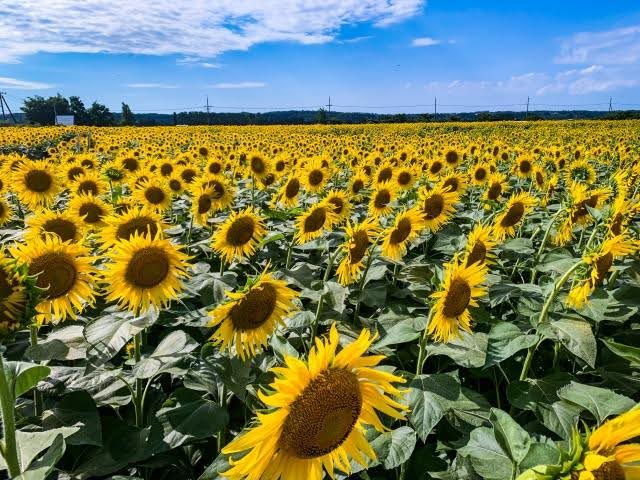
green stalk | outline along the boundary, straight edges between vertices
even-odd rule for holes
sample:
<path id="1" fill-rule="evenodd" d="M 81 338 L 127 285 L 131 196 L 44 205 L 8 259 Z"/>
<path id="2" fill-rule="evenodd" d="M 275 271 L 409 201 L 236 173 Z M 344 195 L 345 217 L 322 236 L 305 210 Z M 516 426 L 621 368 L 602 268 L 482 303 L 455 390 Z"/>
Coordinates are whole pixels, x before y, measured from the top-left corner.
<path id="1" fill-rule="evenodd" d="M 337 248 L 334 254 L 330 255 L 326 269 L 323 278 L 323 283 L 322 285 L 323 291 L 320 296 L 315 314 L 314 320 L 312 324 L 310 343 L 312 347 L 317 332 L 317 328 L 320 316 L 322 312 L 324 299 L 324 287 L 330 276 L 331 271 L 336 258 L 341 249 Z"/>
<path id="2" fill-rule="evenodd" d="M 420 338 L 419 345 L 419 353 L 416 366 L 416 376 L 421 374 L 423 370 L 424 364 L 426 360 L 426 348 L 428 337 L 428 328 L 432 320 L 435 313 L 435 308 L 432 306 L 430 310 L 429 315 L 426 322 L 422 337 Z"/>
<path id="3" fill-rule="evenodd" d="M 286 258 L 285 269 L 289 270 L 291 261 L 292 256 L 292 252 L 294 241 L 294 237 L 292 233 L 292 237 L 290 242 L 289 243 L 287 251 L 287 256 Z"/>
<path id="4" fill-rule="evenodd" d="M 367 261 L 361 278 L 359 282 L 358 286 L 356 303 L 354 311 L 354 320 L 359 322 L 359 315 L 361 302 L 360 301 L 360 297 L 364 288 L 364 283 L 366 279 L 367 275 L 373 259 L 373 252 L 375 248 L 376 244 L 374 242 L 369 249 Z"/>
<path id="5" fill-rule="evenodd" d="M 3 434 L 4 438 L 2 453 L 8 468 L 10 477 L 14 478 L 20 475 L 20 467 L 17 448 L 15 418 L 15 399 L 13 393 L 10 389 L 5 370 L 3 357 L 0 353 L 0 406 L 2 413 Z"/>
<path id="6" fill-rule="evenodd" d="M 143 413 L 144 404 L 143 406 L 144 389 L 143 380 L 136 378 L 135 381 L 135 387 L 134 406 L 135 410 L 136 426 L 143 429 L 144 420 Z M 137 365 L 141 359 L 142 335 L 142 332 L 137 332 L 134 337 L 134 358 Z"/>
<path id="7" fill-rule="evenodd" d="M 36 387 L 33 392 L 34 402 L 34 409 L 36 417 L 41 417 L 43 410 L 43 401 L 41 393 Z M 38 342 L 38 324 L 34 324 L 30 326 L 30 343 L 32 347 L 37 346 Z"/>
<path id="8" fill-rule="evenodd" d="M 540 258 L 544 252 L 551 230 L 556 221 L 559 216 L 564 210 L 561 207 L 556 214 L 555 213 L 546 229 L 540 246 L 534 258 L 533 266 L 531 274 L 531 283 L 535 283 L 537 271 L 534 267 L 537 265 Z"/>

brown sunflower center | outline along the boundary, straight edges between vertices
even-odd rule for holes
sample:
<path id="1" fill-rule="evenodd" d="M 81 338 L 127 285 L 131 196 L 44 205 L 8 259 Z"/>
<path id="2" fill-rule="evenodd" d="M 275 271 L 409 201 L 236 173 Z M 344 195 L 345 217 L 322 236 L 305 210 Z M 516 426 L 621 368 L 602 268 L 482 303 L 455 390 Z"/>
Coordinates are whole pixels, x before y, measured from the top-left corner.
<path id="1" fill-rule="evenodd" d="M 226 238 L 227 243 L 235 247 L 243 246 L 250 241 L 253 236 L 255 229 L 255 222 L 250 216 L 242 216 L 235 219 L 227 231 Z"/>
<path id="2" fill-rule="evenodd" d="M 198 214 L 202 215 L 210 211 L 212 205 L 212 201 L 211 196 L 207 194 L 202 194 L 198 199 Z"/>
<path id="3" fill-rule="evenodd" d="M 541 172 L 536 172 L 535 176 L 537 184 L 541 187 L 544 183 L 544 177 Z"/>
<path id="4" fill-rule="evenodd" d="M 358 179 L 357 179 L 353 182 L 351 190 L 355 194 L 356 194 L 364 187 L 364 183 L 362 180 Z"/>
<path id="5" fill-rule="evenodd" d="M 469 254 L 467 259 L 466 266 L 472 265 L 476 263 L 482 263 L 486 260 L 487 249 L 485 244 L 480 240 L 476 240 Z"/>
<path id="6" fill-rule="evenodd" d="M 79 166 L 75 166 L 70 168 L 67 172 L 67 176 L 69 180 L 73 181 L 77 177 L 83 174 L 84 174 L 84 169 Z"/>
<path id="7" fill-rule="evenodd" d="M 595 265 L 597 272 L 597 278 L 596 282 L 599 284 L 603 282 L 613 263 L 613 256 L 611 252 L 609 252 L 599 257 L 596 261 Z"/>
<path id="8" fill-rule="evenodd" d="M 152 247 L 144 247 L 134 253 L 128 263 L 125 274 L 126 281 L 131 285 L 140 288 L 152 288 L 158 286 L 164 281 L 168 274 L 170 269 L 170 262 L 166 252 L 160 248 Z"/>
<path id="9" fill-rule="evenodd" d="M 620 235 L 622 232 L 622 227 L 624 218 L 622 214 L 618 213 L 616 213 L 614 217 L 610 228 L 612 233 L 615 235 Z"/>
<path id="10" fill-rule="evenodd" d="M 526 174 L 530 172 L 531 170 L 531 164 L 528 160 L 524 160 L 520 162 L 519 167 L 521 173 Z"/>
<path id="11" fill-rule="evenodd" d="M 326 220 L 327 215 L 325 208 L 321 207 L 316 209 L 304 220 L 304 232 L 314 232 L 319 230 L 323 228 Z"/>
<path id="12" fill-rule="evenodd" d="M 266 167 L 264 162 L 263 159 L 258 156 L 253 156 L 250 161 L 251 163 L 251 168 L 254 173 L 259 174 L 263 173 L 265 171 Z"/>
<path id="13" fill-rule="evenodd" d="M 591 472 L 595 480 L 625 480 L 626 477 L 623 468 L 615 461 L 614 461 L 604 463 L 601 467 L 596 470 Z M 571 480 L 578 480 L 580 476 L 580 471 L 572 471 L 571 474 Z"/>
<path id="14" fill-rule="evenodd" d="M 492 183 L 488 191 L 487 197 L 491 200 L 495 200 L 501 195 L 502 191 L 502 187 L 500 183 L 499 182 L 495 182 L 493 183 Z"/>
<path id="15" fill-rule="evenodd" d="M 379 171 L 377 179 L 379 184 L 380 183 L 386 181 L 387 181 L 392 178 L 393 173 L 392 169 L 390 167 L 386 167 L 382 169 Z"/>
<path id="16" fill-rule="evenodd" d="M 135 171 L 138 167 L 138 162 L 136 159 L 132 158 L 127 158 L 122 161 L 122 167 L 130 171 Z"/>
<path id="17" fill-rule="evenodd" d="M 196 175 L 195 171 L 191 169 L 186 169 L 181 172 L 181 177 L 184 181 L 191 184 Z"/>
<path id="18" fill-rule="evenodd" d="M 501 221 L 499 226 L 507 228 L 515 226 L 522 218 L 525 210 L 522 202 L 515 202 L 509 209 Z"/>
<path id="19" fill-rule="evenodd" d="M 478 168 L 474 173 L 474 177 L 476 181 L 481 181 L 485 179 L 487 175 L 487 173 L 486 169 L 482 168 Z"/>
<path id="20" fill-rule="evenodd" d="M 403 186 L 408 185 L 411 181 L 412 177 L 410 173 L 405 171 L 403 171 L 399 173 L 397 181 L 398 181 L 398 184 Z"/>
<path id="21" fill-rule="evenodd" d="M 455 164 L 459 161 L 459 156 L 457 152 L 452 150 L 453 151 L 448 151 L 445 156 L 445 159 L 448 164 Z"/>
<path id="22" fill-rule="evenodd" d="M 468 283 L 464 280 L 460 278 L 455 278 L 450 285 L 444 301 L 443 312 L 444 315 L 449 318 L 456 318 L 464 313 L 468 306 L 471 299 L 471 289 Z"/>
<path id="23" fill-rule="evenodd" d="M 357 375 L 345 369 L 328 369 L 311 381 L 290 407 L 290 411 L 285 421 L 279 440 L 279 447 L 298 458 L 305 459 L 317 458 L 333 451 L 345 442 L 355 425 L 361 413 L 363 402 Z"/>
<path id="24" fill-rule="evenodd" d="M 150 234 L 150 238 L 154 238 L 158 232 L 158 228 L 156 223 L 152 218 L 142 216 L 133 218 L 118 226 L 116 233 L 116 237 L 120 240 L 128 240 L 136 234 L 140 236 L 146 235 L 148 233 Z"/>
<path id="25" fill-rule="evenodd" d="M 9 280 L 8 274 L 3 270 L 5 269 L 0 269 L 0 300 L 6 299 L 13 293 L 13 289 L 11 284 Z"/>
<path id="26" fill-rule="evenodd" d="M 423 211 L 425 215 L 426 219 L 431 220 L 437 218 L 441 214 L 444 209 L 445 204 L 443 196 L 439 194 L 435 194 L 425 199 L 423 206 Z"/>
<path id="27" fill-rule="evenodd" d="M 165 176 L 170 176 L 173 171 L 173 167 L 171 164 L 165 163 L 161 165 L 160 170 L 162 175 Z"/>
<path id="28" fill-rule="evenodd" d="M 5 208 L 4 204 L 0 201 L 0 219 L 2 219 L 5 213 Z"/>
<path id="29" fill-rule="evenodd" d="M 328 199 L 328 203 L 330 203 L 333 207 L 334 211 L 337 215 L 341 214 L 344 208 L 344 202 L 341 198 L 337 197 L 332 197 Z"/>
<path id="30" fill-rule="evenodd" d="M 308 178 L 309 184 L 312 186 L 317 186 L 321 184 L 323 180 L 324 176 L 323 172 L 322 171 L 318 169 L 314 169 L 309 173 Z"/>
<path id="31" fill-rule="evenodd" d="M 219 182 L 214 180 L 214 181 L 207 182 L 210 189 L 211 187 L 211 197 L 214 199 L 219 199 L 223 197 L 225 193 L 225 187 Z"/>
<path id="32" fill-rule="evenodd" d="M 459 182 L 457 178 L 453 177 L 448 179 L 443 183 L 443 189 L 447 189 L 451 192 L 455 192 L 457 191 L 459 186 Z"/>
<path id="33" fill-rule="evenodd" d="M 26 180 L 26 185 L 29 190 L 40 193 L 45 192 L 50 188 L 53 180 L 50 174 L 43 170 L 32 170 L 27 172 L 25 180 Z"/>
<path id="34" fill-rule="evenodd" d="M 91 180 L 85 180 L 78 185 L 77 193 L 80 194 L 89 194 L 97 195 L 98 193 L 98 186 L 95 181 Z"/>
<path id="35" fill-rule="evenodd" d="M 267 282 L 259 286 L 248 291 L 242 299 L 231 308 L 229 314 L 235 329 L 242 330 L 252 330 L 260 327 L 266 322 L 275 310 L 277 302 L 277 292 L 273 285 Z"/>
<path id="36" fill-rule="evenodd" d="M 389 191 L 385 189 L 378 192 L 375 197 L 374 202 L 375 207 L 381 209 L 381 208 L 385 208 L 389 203 L 391 199 L 391 195 Z"/>
<path id="37" fill-rule="evenodd" d="M 290 199 L 295 198 L 298 193 L 299 193 L 300 187 L 300 183 L 298 179 L 295 178 L 288 181 L 285 189 L 285 193 L 286 197 Z"/>
<path id="38" fill-rule="evenodd" d="M 145 189 L 145 197 L 149 203 L 154 204 L 152 205 L 157 205 L 161 203 L 165 200 L 165 192 L 159 187 L 153 186 Z"/>
<path id="39" fill-rule="evenodd" d="M 178 180 L 174 178 L 170 180 L 168 185 L 172 191 L 177 192 L 182 188 L 182 185 L 179 180 Z"/>
<path id="40" fill-rule="evenodd" d="M 412 230 L 412 224 L 410 219 L 406 218 L 402 218 L 398 223 L 391 233 L 390 238 L 392 244 L 399 244 L 405 241 L 409 236 Z"/>
<path id="41" fill-rule="evenodd" d="M 63 242 L 75 240 L 77 233 L 77 229 L 75 224 L 71 221 L 61 218 L 54 218 L 46 221 L 42 228 L 43 233 L 42 237 L 44 237 L 44 233 L 53 233 L 59 236 Z"/>
<path id="42" fill-rule="evenodd" d="M 349 253 L 350 259 L 350 264 L 356 264 L 362 260 L 366 253 L 368 247 L 370 243 L 368 234 L 364 231 L 360 230 L 353 235 L 352 242 Z"/>
<path id="43" fill-rule="evenodd" d="M 48 299 L 53 299 L 58 298 L 68 293 L 73 288 L 78 274 L 74 260 L 64 253 L 47 253 L 34 259 L 30 265 L 28 271 L 29 276 L 37 276 L 36 284 L 38 288 L 45 290 L 44 297 Z"/>
<path id="44" fill-rule="evenodd" d="M 222 167 L 222 166 L 220 163 L 216 162 L 211 162 L 213 163 L 209 164 L 208 171 L 213 174 L 217 174 L 221 171 Z"/>
<path id="45" fill-rule="evenodd" d="M 98 205 L 94 203 L 89 202 L 82 205 L 79 210 L 79 215 L 84 218 L 84 222 L 91 224 L 99 222 L 102 218 L 104 214 L 102 208 Z"/>
<path id="46" fill-rule="evenodd" d="M 430 173 L 435 174 L 439 173 L 443 166 L 443 164 L 439 161 L 435 161 L 431 164 L 430 169 Z"/>

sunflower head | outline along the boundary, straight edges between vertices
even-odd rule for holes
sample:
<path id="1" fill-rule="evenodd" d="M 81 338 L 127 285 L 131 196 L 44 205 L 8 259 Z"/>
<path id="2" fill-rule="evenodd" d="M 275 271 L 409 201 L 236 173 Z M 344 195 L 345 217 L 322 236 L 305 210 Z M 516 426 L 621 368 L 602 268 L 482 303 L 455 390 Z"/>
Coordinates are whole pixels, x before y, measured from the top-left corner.
<path id="1" fill-rule="evenodd" d="M 361 223 L 356 225 L 348 223 L 345 230 L 345 241 L 341 247 L 345 255 L 338 267 L 336 272 L 339 280 L 342 285 L 348 285 L 356 281 L 359 277 L 364 265 L 364 259 L 370 247 L 379 233 L 379 226 L 376 218 L 368 218 Z"/>
<path id="2" fill-rule="evenodd" d="M 310 207 L 307 211 L 298 216 L 296 220 L 297 228 L 296 238 L 299 244 L 304 244 L 321 236 L 324 230 L 332 227 L 336 222 L 338 218 L 334 212 L 334 207 L 325 203 L 319 203 Z"/>
<path id="3" fill-rule="evenodd" d="M 56 235 L 64 242 L 70 241 L 77 242 L 81 240 L 83 232 L 84 226 L 80 220 L 72 213 L 68 211 L 63 211 L 43 210 L 26 219 L 27 229 L 25 236 L 29 241 L 38 238 L 44 239 L 45 235 Z"/>
<path id="4" fill-rule="evenodd" d="M 10 260 L 0 255 L 0 340 L 12 332 L 21 328 L 24 317 L 24 311 L 27 298 L 21 277 L 13 269 Z"/>
<path id="5" fill-rule="evenodd" d="M 266 232 L 266 230 L 263 219 L 258 216 L 251 206 L 242 211 L 236 212 L 232 212 L 228 219 L 223 222 L 215 233 L 212 246 L 214 251 L 228 262 L 235 260 L 252 256 L 258 243 L 262 240 Z"/>
<path id="6" fill-rule="evenodd" d="M 14 187 L 17 194 L 21 201 L 33 210 L 51 205 L 61 189 L 61 184 L 54 167 L 49 161 L 26 161 L 21 164 L 14 174 Z"/>
<path id="7" fill-rule="evenodd" d="M 448 189 L 443 189 L 442 186 L 437 186 L 432 189 L 423 186 L 419 193 L 419 207 L 422 213 L 426 227 L 433 232 L 437 231 L 452 217 L 455 212 L 455 205 L 459 198 L 457 194 L 449 191 Z"/>
<path id="8" fill-rule="evenodd" d="M 397 215 L 393 223 L 386 231 L 383 236 L 382 251 L 383 256 L 395 261 L 401 260 L 406 253 L 408 244 L 416 238 L 421 233 L 424 228 L 424 219 L 421 212 L 416 208 L 405 210 Z"/>
<path id="9" fill-rule="evenodd" d="M 104 219 L 105 225 L 100 232 L 100 239 L 103 249 L 107 249 L 112 247 L 118 242 L 124 240 L 130 240 L 134 235 L 155 237 L 163 232 L 163 224 L 159 214 L 152 210 L 141 207 L 137 207 L 119 215 L 111 215 Z"/>
<path id="10" fill-rule="evenodd" d="M 516 230 L 520 225 L 523 219 L 533 208 L 537 203 L 536 199 L 526 192 L 512 195 L 503 211 L 496 217 L 494 225 L 494 231 L 498 239 L 502 239 L 515 236 Z"/>

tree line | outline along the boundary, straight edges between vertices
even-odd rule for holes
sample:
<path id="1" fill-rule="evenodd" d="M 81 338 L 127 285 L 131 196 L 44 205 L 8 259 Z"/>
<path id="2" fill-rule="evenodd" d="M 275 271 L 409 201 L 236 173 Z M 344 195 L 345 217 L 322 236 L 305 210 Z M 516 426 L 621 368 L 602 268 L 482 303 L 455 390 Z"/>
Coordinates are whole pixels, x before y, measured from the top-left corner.
<path id="1" fill-rule="evenodd" d="M 43 125 L 55 125 L 55 115 L 73 115 L 75 125 L 103 126 L 124 125 L 132 125 L 136 123 L 134 114 L 126 103 L 122 102 L 122 112 L 118 115 L 114 114 L 104 105 L 95 100 L 88 109 L 78 96 L 64 97 L 59 94 L 45 98 L 38 95 L 26 98 L 21 108 L 28 123 Z"/>

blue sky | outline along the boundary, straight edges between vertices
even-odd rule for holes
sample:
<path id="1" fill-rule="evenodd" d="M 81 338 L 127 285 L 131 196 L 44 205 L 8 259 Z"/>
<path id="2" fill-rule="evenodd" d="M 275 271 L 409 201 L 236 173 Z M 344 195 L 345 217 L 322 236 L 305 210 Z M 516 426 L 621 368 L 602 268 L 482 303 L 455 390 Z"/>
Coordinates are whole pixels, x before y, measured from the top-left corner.
<path id="1" fill-rule="evenodd" d="M 123 100 L 135 111 L 172 112 L 203 106 L 207 94 L 215 111 L 266 110 L 303 107 L 315 110 L 329 99 L 342 111 L 411 112 L 432 111 L 434 97 L 438 97 L 439 111 L 459 111 L 521 109 L 530 95 L 532 108 L 557 109 L 578 105 L 593 109 L 605 108 L 611 96 L 617 108 L 640 108 L 640 4 L 635 1 L 594 1 L 334 0 L 135 0 L 3 0 L 0 4 L 0 89 L 6 91 L 9 104 L 16 110 L 27 95 L 79 95 L 87 104 L 95 99 L 117 110 Z"/>

